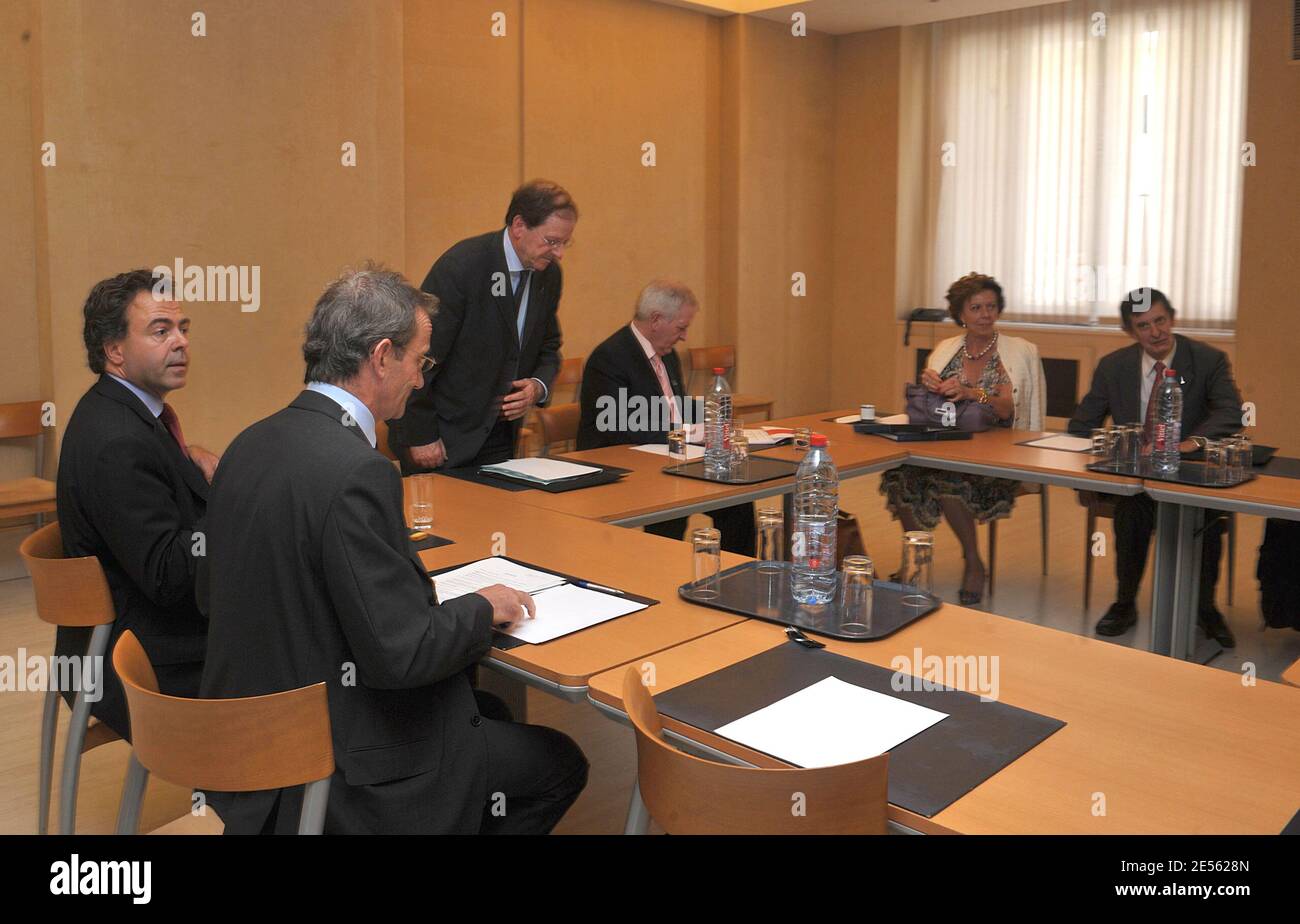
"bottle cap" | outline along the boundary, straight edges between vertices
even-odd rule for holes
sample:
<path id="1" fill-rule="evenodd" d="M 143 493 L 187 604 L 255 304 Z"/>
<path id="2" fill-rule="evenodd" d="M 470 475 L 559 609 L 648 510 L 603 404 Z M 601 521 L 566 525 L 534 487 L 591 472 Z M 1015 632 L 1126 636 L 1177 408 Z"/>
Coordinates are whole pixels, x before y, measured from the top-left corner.
<path id="1" fill-rule="evenodd" d="M 1164 372 L 1164 377 L 1173 377 L 1177 375 L 1176 371 L 1171 368 L 1166 368 Z"/>
<path id="2" fill-rule="evenodd" d="M 725 373 L 725 367 L 714 367 L 712 370 L 713 374 L 717 375 L 721 375 Z"/>
<path id="3" fill-rule="evenodd" d="M 815 447 L 824 447 L 828 445 L 828 437 L 822 434 L 812 434 L 810 437 L 810 446 Z"/>

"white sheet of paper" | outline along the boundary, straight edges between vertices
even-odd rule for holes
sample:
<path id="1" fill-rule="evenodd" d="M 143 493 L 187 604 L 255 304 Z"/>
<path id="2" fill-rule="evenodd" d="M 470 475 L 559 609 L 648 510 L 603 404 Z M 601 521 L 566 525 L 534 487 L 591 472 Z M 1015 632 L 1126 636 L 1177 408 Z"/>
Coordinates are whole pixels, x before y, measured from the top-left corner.
<path id="1" fill-rule="evenodd" d="M 834 422 L 840 424 L 846 424 L 859 422 L 861 418 L 860 414 L 854 414 L 841 417 L 835 418 Z"/>
<path id="2" fill-rule="evenodd" d="M 1080 452 L 1089 451 L 1092 447 L 1092 442 L 1090 438 L 1072 436 L 1063 434 L 1055 434 L 1025 443 L 1025 445 L 1033 447 Z"/>
<path id="3" fill-rule="evenodd" d="M 746 428 L 744 432 L 748 441 L 751 446 L 760 446 L 775 445 L 779 439 L 790 434 L 779 433 L 775 436 L 764 429 L 752 429 Z"/>
<path id="4" fill-rule="evenodd" d="M 491 557 L 433 576 L 439 601 L 444 602 L 494 584 L 502 584 L 530 594 L 562 584 L 565 579 L 557 575 L 523 566 L 501 557 Z"/>
<path id="5" fill-rule="evenodd" d="M 895 424 L 907 424 L 911 421 L 906 413 L 891 415 L 877 418 L 877 423 L 890 425 Z"/>
<path id="6" fill-rule="evenodd" d="M 483 466 L 481 470 L 508 475 L 526 480 L 545 483 L 600 472 L 600 468 L 558 460 L 542 458 L 511 459 L 499 464 Z"/>
<path id="7" fill-rule="evenodd" d="M 801 767 L 825 767 L 862 760 L 882 754 L 949 716 L 946 714 L 828 676 L 817 683 L 717 729 L 716 733 L 744 745 Z"/>
<path id="8" fill-rule="evenodd" d="M 539 644 L 617 617 L 646 608 L 646 603 L 566 584 L 534 594 L 536 614 L 534 619 L 522 619 L 510 625 L 504 633 L 532 644 Z"/>
<path id="9" fill-rule="evenodd" d="M 631 447 L 635 450 L 668 456 L 668 446 L 665 444 L 648 444 Z M 705 449 L 701 446 L 689 445 L 686 448 L 686 459 L 695 459 L 703 457 Z"/>

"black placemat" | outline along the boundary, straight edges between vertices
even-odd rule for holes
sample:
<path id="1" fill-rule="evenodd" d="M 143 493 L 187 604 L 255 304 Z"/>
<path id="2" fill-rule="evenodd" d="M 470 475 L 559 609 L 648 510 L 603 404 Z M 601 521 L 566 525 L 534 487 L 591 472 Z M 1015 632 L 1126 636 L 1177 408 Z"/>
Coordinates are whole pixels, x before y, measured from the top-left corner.
<path id="1" fill-rule="evenodd" d="M 1096 472 L 1192 486 L 1219 489 L 1233 487 L 1254 479 L 1256 475 L 1252 471 L 1246 472 L 1242 478 L 1228 483 L 1207 480 L 1207 465 L 1203 462 L 1180 460 L 1179 468 L 1174 475 L 1153 470 L 1150 457 L 1143 457 L 1137 464 L 1109 461 L 1092 463 L 1085 466 L 1087 470 Z"/>
<path id="2" fill-rule="evenodd" d="M 1286 835 L 1300 835 L 1300 810 L 1296 814 L 1280 833 Z"/>
<path id="3" fill-rule="evenodd" d="M 855 433 L 879 436 L 899 442 L 928 441 L 970 440 L 974 433 L 955 429 L 912 424 L 884 424 L 874 421 L 860 421 L 852 425 Z"/>
<path id="4" fill-rule="evenodd" d="M 417 540 L 411 537 L 411 542 L 417 551 L 427 550 L 453 544 L 455 541 L 425 532 L 425 538 Z"/>
<path id="5" fill-rule="evenodd" d="M 679 595 L 688 602 L 784 625 L 792 625 L 818 634 L 849 641 L 870 641 L 888 636 L 941 606 L 943 600 L 932 594 L 923 594 L 899 584 L 882 581 L 874 581 L 869 624 L 863 624 L 857 616 L 847 625 L 839 603 L 841 574 L 837 573 L 836 590 L 831 602 L 823 605 L 798 604 L 791 595 L 789 563 L 781 562 L 775 571 L 764 571 L 762 562 L 751 561 L 727 569 L 719 573 L 716 583 L 717 597 L 699 597 L 701 582 L 690 582 L 679 587 Z"/>
<path id="6" fill-rule="evenodd" d="M 1090 447 L 1079 450 L 1072 450 L 1059 447 L 1033 445 L 1040 441 L 1048 438 L 1051 436 L 1066 436 L 1075 437 L 1075 434 L 1050 434 L 1047 436 L 1041 436 L 1031 439 L 1014 443 L 1014 445 L 1023 446 L 1051 451 L 1060 451 L 1077 455 L 1079 454 L 1088 455 L 1092 453 Z"/>
<path id="7" fill-rule="evenodd" d="M 997 701 L 983 702 L 978 695 L 948 688 L 916 689 L 923 683 L 910 673 L 897 674 L 898 678 L 910 677 L 910 689 L 894 690 L 896 672 L 819 649 L 808 649 L 789 642 L 654 697 L 658 711 L 681 722 L 711 732 L 831 676 L 874 691 L 946 713 L 948 717 L 889 751 L 889 802 L 926 817 L 932 817 L 1066 725 L 1062 721 Z M 916 665 L 923 678 L 929 669 Z"/>
<path id="8" fill-rule="evenodd" d="M 760 483 L 794 475 L 798 468 L 797 462 L 752 455 L 741 467 L 733 467 L 727 477 L 720 477 L 705 473 L 705 460 L 699 459 L 679 465 L 670 465 L 661 470 L 667 474 L 721 484 L 744 485 Z"/>
<path id="9" fill-rule="evenodd" d="M 545 566 L 506 556 L 499 556 L 521 566 L 553 574 L 571 583 L 587 580 L 576 576 Z M 492 633 L 494 649 L 508 650 L 521 646 L 531 644 L 523 640 L 506 634 L 494 629 Z M 618 588 L 622 593 L 609 595 L 624 599 L 644 603 L 648 606 L 656 605 L 661 601 Z M 427 572 L 432 578 L 439 574 L 465 566 L 481 559 L 476 558 L 443 567 Z M 609 592 L 590 586 L 591 591 L 602 593 Z M 602 625 L 613 620 L 607 620 L 596 625 Z M 567 638 L 576 632 L 559 638 Z"/>
<path id="10" fill-rule="evenodd" d="M 599 468 L 597 472 L 548 484 L 532 483 L 504 475 L 481 471 L 479 466 L 467 466 L 448 469 L 438 469 L 435 473 L 513 492 L 529 490 L 538 490 L 550 493 L 562 493 L 589 487 L 616 482 L 632 470 L 620 467 L 598 465 L 588 462 L 578 462 L 560 457 L 551 457 L 559 460 Z"/>
<path id="11" fill-rule="evenodd" d="M 1259 468 L 1260 473 L 1271 476 L 1300 479 L 1300 459 L 1274 456 L 1267 464 Z"/>

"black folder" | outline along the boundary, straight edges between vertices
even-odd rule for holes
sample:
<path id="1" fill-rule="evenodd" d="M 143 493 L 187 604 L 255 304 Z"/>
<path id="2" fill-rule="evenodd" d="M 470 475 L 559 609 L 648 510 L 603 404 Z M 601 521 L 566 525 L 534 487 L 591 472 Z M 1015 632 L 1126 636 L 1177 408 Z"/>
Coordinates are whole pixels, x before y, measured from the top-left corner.
<path id="1" fill-rule="evenodd" d="M 658 711 L 681 722 L 710 732 L 831 676 L 868 689 L 946 713 L 948 717 L 889 751 L 889 802 L 925 817 L 932 817 L 1067 724 L 999 701 L 983 702 L 978 695 L 948 688 L 925 689 L 895 690 L 892 683 L 895 671 L 819 649 L 808 649 L 793 643 L 784 644 L 654 697 Z M 924 664 L 913 668 L 924 677 Z"/>

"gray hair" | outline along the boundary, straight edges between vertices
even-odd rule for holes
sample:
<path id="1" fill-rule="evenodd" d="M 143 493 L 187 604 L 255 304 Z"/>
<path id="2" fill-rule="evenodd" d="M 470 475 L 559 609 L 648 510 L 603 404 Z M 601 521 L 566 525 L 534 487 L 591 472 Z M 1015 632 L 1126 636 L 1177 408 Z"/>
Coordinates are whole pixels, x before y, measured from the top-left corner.
<path id="1" fill-rule="evenodd" d="M 698 302 L 692 290 L 681 282 L 665 279 L 655 279 L 645 286 L 638 297 L 635 314 L 635 319 L 648 321 L 652 313 L 656 312 L 668 320 L 675 319 L 683 305 L 690 304 L 698 306 Z"/>
<path id="2" fill-rule="evenodd" d="M 399 273 L 368 262 L 362 269 L 347 271 L 327 287 L 318 300 L 306 327 L 303 355 L 306 365 L 305 382 L 342 383 L 354 378 L 377 343 L 388 338 L 396 348 L 404 348 L 415 334 L 417 311 L 433 312 L 437 305 L 437 298 L 415 288 Z"/>

